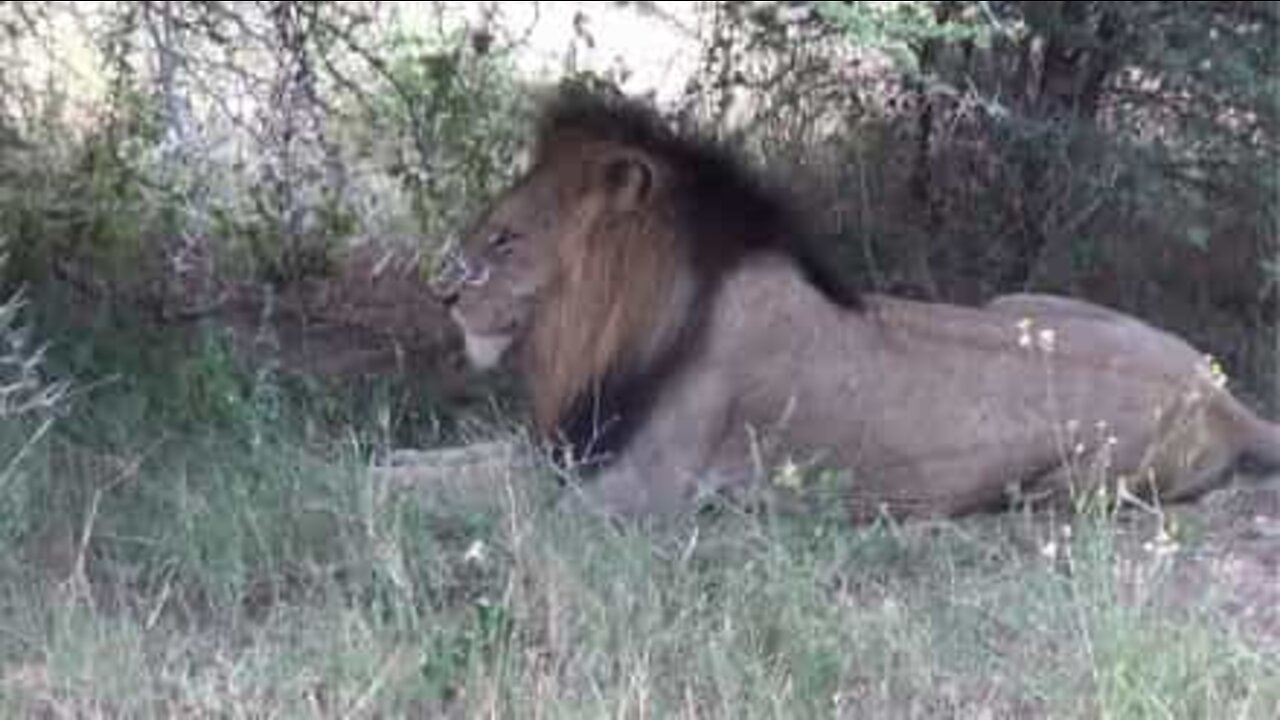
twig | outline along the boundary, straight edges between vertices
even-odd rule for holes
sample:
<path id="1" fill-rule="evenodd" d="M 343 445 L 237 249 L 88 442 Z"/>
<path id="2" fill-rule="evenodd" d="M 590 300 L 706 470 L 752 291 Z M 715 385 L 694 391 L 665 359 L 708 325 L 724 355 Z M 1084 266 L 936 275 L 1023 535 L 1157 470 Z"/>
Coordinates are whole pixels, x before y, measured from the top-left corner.
<path id="1" fill-rule="evenodd" d="M 381 691 L 388 681 L 396 672 L 398 668 L 404 665 L 405 650 L 397 649 L 390 654 L 366 689 L 343 715 L 344 719 L 364 715 L 366 708 Z"/>

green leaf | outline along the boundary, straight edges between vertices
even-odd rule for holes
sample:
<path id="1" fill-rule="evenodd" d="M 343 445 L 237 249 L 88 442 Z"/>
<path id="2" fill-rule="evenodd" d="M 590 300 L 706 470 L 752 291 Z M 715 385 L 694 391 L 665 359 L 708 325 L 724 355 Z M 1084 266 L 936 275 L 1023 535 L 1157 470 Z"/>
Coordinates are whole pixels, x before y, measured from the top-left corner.
<path id="1" fill-rule="evenodd" d="M 1200 226 L 1193 226 L 1187 229 L 1184 237 L 1187 242 L 1198 249 L 1207 252 L 1210 240 L 1210 232 L 1207 228 Z"/>

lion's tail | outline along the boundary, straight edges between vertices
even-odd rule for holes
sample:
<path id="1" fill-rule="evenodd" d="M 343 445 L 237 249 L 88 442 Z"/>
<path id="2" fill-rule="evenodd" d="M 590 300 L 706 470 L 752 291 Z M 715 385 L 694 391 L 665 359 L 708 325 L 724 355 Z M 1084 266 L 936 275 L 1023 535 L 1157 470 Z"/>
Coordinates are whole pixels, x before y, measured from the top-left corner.
<path id="1" fill-rule="evenodd" d="M 1262 466 L 1268 471 L 1275 472 L 1280 471 L 1280 425 L 1259 417 L 1241 404 L 1237 404 L 1234 415 L 1237 425 L 1242 431 L 1241 452 L 1247 459 Z"/>

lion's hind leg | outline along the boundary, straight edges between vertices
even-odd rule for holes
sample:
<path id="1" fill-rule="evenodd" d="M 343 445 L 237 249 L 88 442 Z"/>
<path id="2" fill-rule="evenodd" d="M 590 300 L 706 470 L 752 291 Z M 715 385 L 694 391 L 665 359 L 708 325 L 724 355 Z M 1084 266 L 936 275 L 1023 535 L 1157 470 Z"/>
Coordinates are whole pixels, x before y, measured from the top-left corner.
<path id="1" fill-rule="evenodd" d="M 1189 502 L 1222 485 L 1237 461 L 1231 445 L 1220 441 L 1203 422 L 1203 416 L 1192 414 L 1163 424 L 1162 431 L 1120 438 L 1114 437 L 1088 447 L 1076 446 L 1060 454 L 1056 461 L 1010 492 L 1010 502 L 1041 508 L 1079 509 L 1100 501 L 1108 502 L 1126 496 L 1155 504 Z"/>

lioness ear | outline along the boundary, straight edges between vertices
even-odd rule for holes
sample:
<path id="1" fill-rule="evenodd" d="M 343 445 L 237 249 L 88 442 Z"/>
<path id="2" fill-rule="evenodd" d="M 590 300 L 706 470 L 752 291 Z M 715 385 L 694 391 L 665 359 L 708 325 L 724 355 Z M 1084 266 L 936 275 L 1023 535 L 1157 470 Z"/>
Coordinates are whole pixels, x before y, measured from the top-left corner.
<path id="1" fill-rule="evenodd" d="M 638 153 L 621 151 L 611 154 L 603 160 L 600 170 L 600 180 L 609 198 L 610 203 L 616 210 L 632 210 L 647 202 L 654 190 L 656 179 L 655 168 L 648 158 Z"/>

